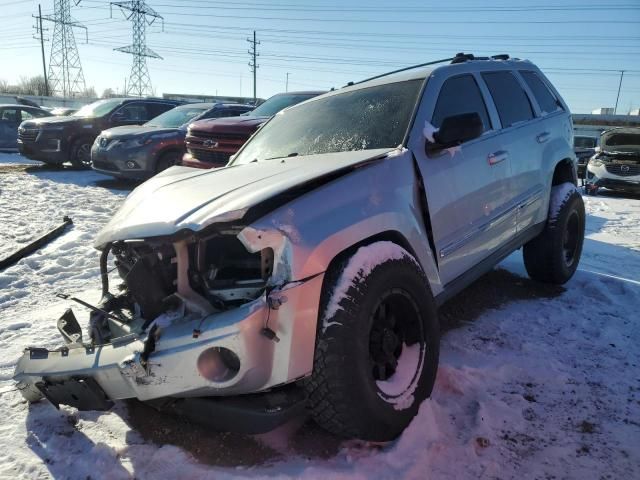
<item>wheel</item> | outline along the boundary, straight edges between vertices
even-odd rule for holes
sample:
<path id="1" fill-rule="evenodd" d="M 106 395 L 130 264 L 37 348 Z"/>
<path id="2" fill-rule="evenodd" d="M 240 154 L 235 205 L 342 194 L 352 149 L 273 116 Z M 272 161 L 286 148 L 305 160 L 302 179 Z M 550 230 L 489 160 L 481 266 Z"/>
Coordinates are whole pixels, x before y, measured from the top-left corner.
<path id="1" fill-rule="evenodd" d="M 159 158 L 157 162 L 156 169 L 156 173 L 160 173 L 162 171 L 166 170 L 166 169 L 179 164 L 182 156 L 181 156 L 180 152 L 175 151 L 171 151 L 162 154 Z"/>
<path id="2" fill-rule="evenodd" d="M 535 238 L 523 246 L 524 261 L 527 272 L 532 279 L 543 282 L 557 284 L 563 284 L 571 278 L 577 269 L 583 247 L 585 224 L 585 212 L 583 200 L 576 187 L 571 182 L 552 187 L 548 219 L 544 230 Z"/>
<path id="3" fill-rule="evenodd" d="M 90 169 L 92 164 L 91 159 L 92 140 L 89 138 L 81 138 L 72 143 L 70 158 L 72 164 L 75 168 L 86 169 Z"/>
<path id="4" fill-rule="evenodd" d="M 436 376 L 439 356 L 439 328 L 435 303 L 424 273 L 413 257 L 405 250 L 392 242 L 377 242 L 361 248 L 347 261 L 327 272 L 322 293 L 313 373 L 306 383 L 312 416 L 319 425 L 337 435 L 369 441 L 389 441 L 401 434 L 417 413 L 421 402 L 431 394 Z"/>

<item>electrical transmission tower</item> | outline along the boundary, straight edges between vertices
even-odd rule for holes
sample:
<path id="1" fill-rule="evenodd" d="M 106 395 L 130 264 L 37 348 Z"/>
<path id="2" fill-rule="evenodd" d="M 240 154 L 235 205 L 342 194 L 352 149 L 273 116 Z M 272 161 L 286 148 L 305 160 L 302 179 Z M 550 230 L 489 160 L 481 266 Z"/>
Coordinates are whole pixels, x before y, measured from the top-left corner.
<path id="1" fill-rule="evenodd" d="M 87 28 L 74 20 L 71 15 L 71 0 L 54 0 L 54 14 L 40 17 L 44 20 L 54 23 L 48 78 L 49 90 L 52 95 L 60 94 L 64 97 L 74 96 L 83 93 L 86 88 L 85 81 L 74 35 L 73 28 L 83 28 L 87 36 Z M 79 4 L 81 0 L 74 0 L 75 7 Z"/>
<path id="2" fill-rule="evenodd" d="M 146 26 L 154 23 L 156 19 L 164 19 L 157 12 L 147 5 L 144 0 L 132 0 L 134 1 L 115 2 L 111 2 L 111 7 L 115 5 L 120 8 L 127 19 L 132 21 L 133 27 L 133 44 L 125 47 L 116 48 L 115 50 L 133 55 L 133 65 L 126 93 L 141 97 L 147 94 L 152 94 L 153 91 L 146 61 L 146 57 L 162 59 L 162 57 L 146 46 Z M 125 11 L 131 12 L 128 15 Z"/>
<path id="3" fill-rule="evenodd" d="M 253 35 L 253 39 L 247 39 L 251 46 L 248 52 L 252 57 L 252 59 L 249 63 L 250 68 L 251 67 L 253 75 L 253 95 L 254 103 L 256 100 L 256 75 L 258 66 L 257 61 L 257 56 L 260 56 L 257 52 L 257 46 L 261 43 L 258 41 L 256 41 L 256 33 L 254 30 Z"/>

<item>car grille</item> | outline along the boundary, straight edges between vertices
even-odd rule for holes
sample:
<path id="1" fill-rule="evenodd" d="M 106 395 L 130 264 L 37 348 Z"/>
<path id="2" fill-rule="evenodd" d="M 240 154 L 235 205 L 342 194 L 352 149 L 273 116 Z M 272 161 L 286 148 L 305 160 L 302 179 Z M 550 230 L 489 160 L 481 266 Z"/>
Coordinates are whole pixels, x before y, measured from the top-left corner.
<path id="1" fill-rule="evenodd" d="M 39 131 L 39 129 L 30 129 L 20 128 L 18 131 L 18 137 L 21 141 L 25 142 L 31 142 L 35 141 L 38 135 Z"/>
<path id="2" fill-rule="evenodd" d="M 607 172 L 613 174 L 620 176 L 633 176 L 640 175 L 640 164 L 607 164 L 606 167 Z"/>
<path id="3" fill-rule="evenodd" d="M 212 163 L 219 165 L 226 165 L 228 162 L 231 155 L 230 153 L 196 149 L 189 149 L 189 152 L 195 159 L 203 162 Z"/>
<path id="4" fill-rule="evenodd" d="M 204 131 L 193 130 L 189 132 L 189 136 L 195 137 L 201 139 L 210 139 L 214 140 L 218 142 L 235 141 L 239 140 L 244 141 L 248 138 L 248 134 L 215 133 Z"/>

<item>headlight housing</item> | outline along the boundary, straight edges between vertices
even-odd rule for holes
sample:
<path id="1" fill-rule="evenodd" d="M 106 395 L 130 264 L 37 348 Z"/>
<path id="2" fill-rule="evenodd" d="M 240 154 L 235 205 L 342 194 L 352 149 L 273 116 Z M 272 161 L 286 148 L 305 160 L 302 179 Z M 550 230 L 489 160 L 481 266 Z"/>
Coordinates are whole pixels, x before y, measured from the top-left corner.
<path id="1" fill-rule="evenodd" d="M 589 160 L 589 165 L 593 166 L 594 167 L 599 167 L 603 165 L 610 160 L 609 159 L 609 158 L 604 155 L 596 155 Z"/>
<path id="2" fill-rule="evenodd" d="M 122 148 L 128 149 L 133 148 L 138 148 L 147 145 L 153 141 L 153 136 L 144 136 L 142 137 L 137 137 L 129 139 L 121 143 Z"/>

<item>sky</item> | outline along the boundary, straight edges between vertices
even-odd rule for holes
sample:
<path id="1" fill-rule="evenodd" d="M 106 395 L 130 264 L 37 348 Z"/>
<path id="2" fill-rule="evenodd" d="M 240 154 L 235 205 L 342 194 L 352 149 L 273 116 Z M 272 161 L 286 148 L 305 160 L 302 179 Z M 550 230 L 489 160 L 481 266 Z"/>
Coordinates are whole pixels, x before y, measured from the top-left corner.
<path id="1" fill-rule="evenodd" d="M 546 73 L 574 112 L 583 113 L 599 107 L 614 107 L 620 80 L 620 70 L 625 70 L 617 113 L 640 108 L 640 2 L 636 0 L 473 0 L 379 2 L 360 0 L 275 0 L 208 1 L 204 0 L 150 0 L 146 3 L 164 18 L 147 27 L 147 45 L 164 59 L 148 59 L 148 66 L 155 93 L 185 93 L 209 95 L 253 96 L 253 83 L 247 39 L 256 31 L 258 46 L 257 96 L 265 98 L 285 90 L 288 72 L 288 90 L 327 89 L 407 66 L 453 56 L 458 51 L 481 56 L 503 53 L 533 61 Z M 113 50 L 132 43 L 132 26 L 120 9 L 100 0 L 83 0 L 72 8 L 72 17 L 87 27 L 88 44 L 83 30 L 77 29 L 75 35 L 87 86 L 94 86 L 99 95 L 108 87 L 121 92 L 130 73 L 133 57 Z M 43 74 L 40 42 L 33 37 L 39 2 L 45 15 L 53 13 L 54 0 L 0 0 L 0 78 L 15 84 L 21 77 Z M 45 37 L 52 37 L 54 25 L 45 21 Z M 45 41 L 46 62 L 48 66 L 51 44 Z"/>

